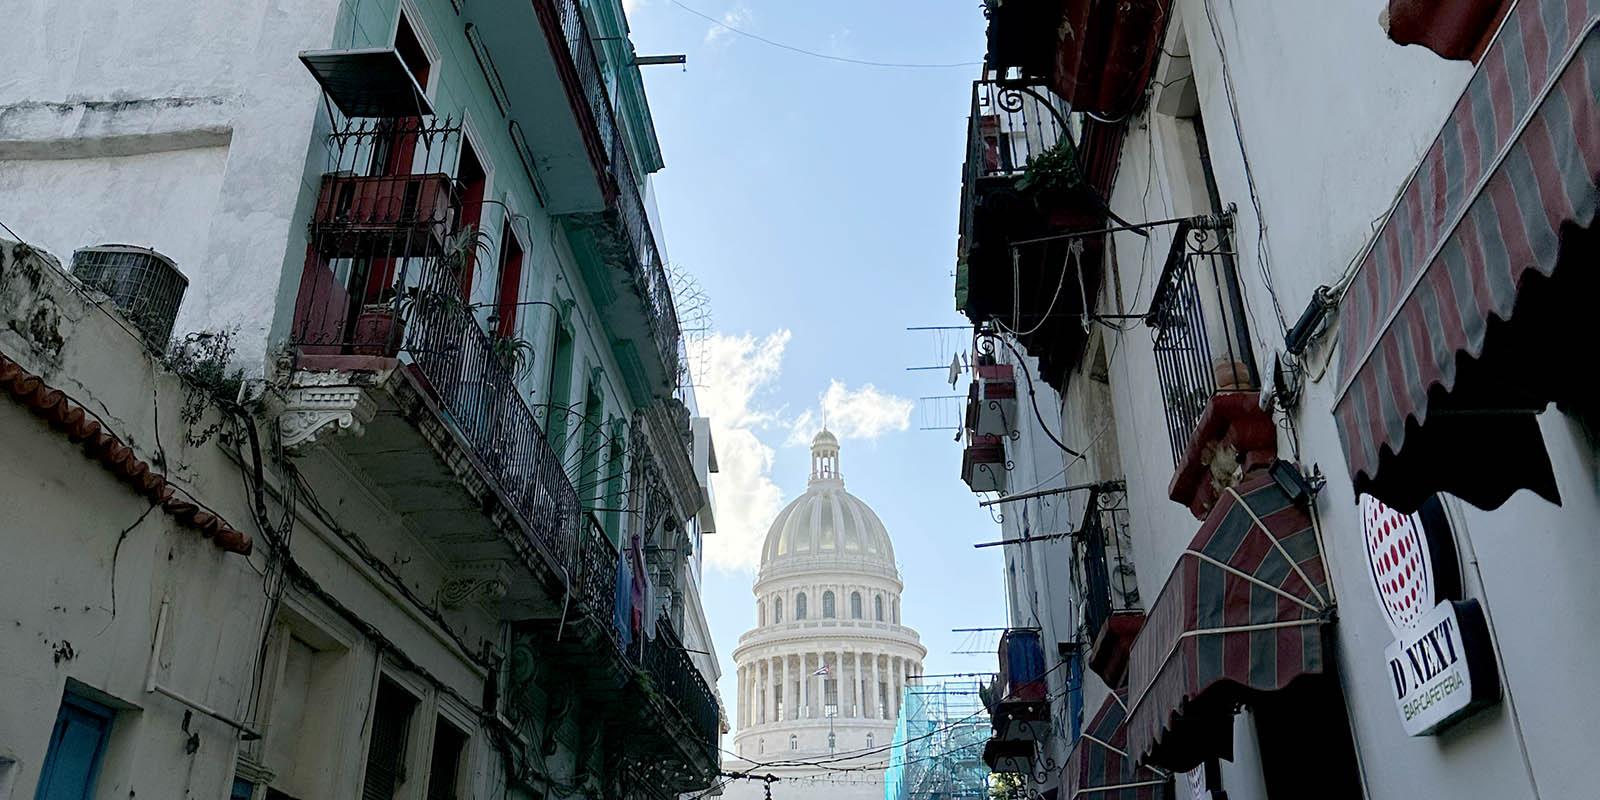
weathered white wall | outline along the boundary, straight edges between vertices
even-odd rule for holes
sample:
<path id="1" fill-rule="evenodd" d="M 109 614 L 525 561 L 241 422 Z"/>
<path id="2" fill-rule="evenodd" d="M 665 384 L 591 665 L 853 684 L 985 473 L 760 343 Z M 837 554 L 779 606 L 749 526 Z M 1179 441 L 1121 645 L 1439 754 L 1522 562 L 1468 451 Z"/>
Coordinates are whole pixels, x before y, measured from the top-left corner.
<path id="1" fill-rule="evenodd" d="M 25 237 L 64 255 L 114 232 L 120 242 L 153 247 L 172 255 L 190 282 L 175 332 L 239 327 L 240 356 L 249 364 L 259 364 L 275 321 L 284 331 L 304 254 L 304 215 L 296 212 L 314 195 L 316 165 L 307 160 L 321 93 L 295 55 L 301 50 L 328 46 L 338 4 L 324 0 L 291 0 L 243 5 L 212 0 L 196 3 L 131 6 L 107 0 L 62 6 L 42 0 L 29 0 L 8 11 L 10 46 L 0 61 L 0 182 L 9 187 L 0 197 L 0 217 Z M 92 194 L 96 172 L 113 181 L 95 200 L 64 214 L 65 190 Z"/>

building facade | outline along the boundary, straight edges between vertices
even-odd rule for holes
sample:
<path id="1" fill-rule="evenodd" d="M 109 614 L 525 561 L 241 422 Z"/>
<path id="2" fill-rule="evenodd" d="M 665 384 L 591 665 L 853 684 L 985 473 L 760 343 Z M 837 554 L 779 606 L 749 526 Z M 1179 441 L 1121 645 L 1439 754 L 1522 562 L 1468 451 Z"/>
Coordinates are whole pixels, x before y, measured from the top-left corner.
<path id="1" fill-rule="evenodd" d="M 1583 742 L 1596 733 L 1580 669 L 1597 654 L 1587 630 L 1597 608 L 1579 576 L 1600 564 L 1594 406 L 1570 379 L 1576 296 L 1591 285 L 1596 201 L 1600 8 L 1581 0 L 1267 6 L 1210 0 L 1126 3 L 989 3 L 987 70 L 975 89 L 962 194 L 956 304 L 973 321 L 975 362 L 962 470 L 968 484 L 1002 510 L 1012 628 L 1003 641 L 986 759 L 996 771 L 1025 775 L 1023 796 L 1138 797 L 1559 797 L 1592 794 Z"/>
<path id="2" fill-rule="evenodd" d="M 671 797 L 713 785 L 720 725 L 715 662 L 697 591 L 699 550 L 713 527 L 707 479 L 716 462 L 690 388 L 649 185 L 662 163 L 620 1 L 553 0 L 517 5 L 402 0 L 152 4 L 133 15 L 116 3 L 23 3 L 12 33 L 33 44 L 0 55 L 9 78 L 0 90 L 0 218 L 16 241 L 0 247 L 0 437 L 12 444 L 0 458 L 0 537 L 14 557 L 0 561 L 9 624 L 1 636 L 0 795 L 24 797 Z"/>
<path id="3" fill-rule="evenodd" d="M 926 652 L 916 632 L 900 623 L 901 582 L 889 533 L 870 506 L 845 490 L 838 439 L 825 429 L 811 443 L 811 473 L 806 491 L 778 513 L 764 541 L 755 587 L 756 626 L 742 636 L 733 653 L 739 680 L 733 752 L 724 762 L 724 771 L 776 777 L 785 796 L 883 797 L 883 775 L 905 689 L 916 684 Z M 737 780 L 723 790 L 728 797 L 762 797 L 760 781 Z"/>

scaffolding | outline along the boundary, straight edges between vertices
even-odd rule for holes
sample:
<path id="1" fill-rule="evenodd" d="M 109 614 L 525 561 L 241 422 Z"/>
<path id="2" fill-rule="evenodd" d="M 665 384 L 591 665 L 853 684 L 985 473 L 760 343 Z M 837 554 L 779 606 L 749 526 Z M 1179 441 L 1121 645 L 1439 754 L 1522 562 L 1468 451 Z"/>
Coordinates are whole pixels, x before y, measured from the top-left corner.
<path id="1" fill-rule="evenodd" d="M 891 745 L 889 766 L 885 774 L 885 800 L 944 800 L 987 797 L 989 771 L 982 759 L 983 747 L 990 734 L 989 717 L 979 698 L 979 682 L 975 680 L 907 686 L 903 693 L 902 708 Z"/>

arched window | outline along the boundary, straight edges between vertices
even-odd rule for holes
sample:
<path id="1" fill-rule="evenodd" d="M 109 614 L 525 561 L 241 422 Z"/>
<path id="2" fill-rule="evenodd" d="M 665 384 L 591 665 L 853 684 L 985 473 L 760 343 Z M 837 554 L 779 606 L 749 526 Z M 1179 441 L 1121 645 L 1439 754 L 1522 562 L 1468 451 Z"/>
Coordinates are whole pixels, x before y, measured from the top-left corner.
<path id="1" fill-rule="evenodd" d="M 797 736 L 792 734 L 789 738 L 789 746 L 791 751 L 797 750 L 798 741 Z"/>
<path id="2" fill-rule="evenodd" d="M 851 607 L 851 619 L 861 619 L 863 615 L 863 609 L 862 598 L 859 592 L 852 592 L 850 601 Z"/>
<path id="3" fill-rule="evenodd" d="M 764 738 L 758 740 L 758 754 L 764 753 Z"/>
<path id="4" fill-rule="evenodd" d="M 829 751 L 832 752 L 836 749 L 836 736 L 832 731 L 828 735 L 828 743 Z"/>
<path id="5" fill-rule="evenodd" d="M 807 598 L 805 593 L 801 592 L 796 596 L 795 603 L 795 616 L 796 620 L 805 620 L 807 617 Z"/>
<path id="6" fill-rule="evenodd" d="M 822 617 L 826 619 L 835 617 L 835 594 L 831 591 L 824 591 L 822 606 Z"/>
<path id="7" fill-rule="evenodd" d="M 870 749 L 870 748 L 874 747 L 874 734 L 870 732 L 866 734 L 866 747 Z"/>
<path id="8" fill-rule="evenodd" d="M 875 620 L 880 622 L 884 621 L 884 614 L 883 599 L 881 595 L 874 597 L 874 604 Z"/>
<path id="9" fill-rule="evenodd" d="M 783 602 L 781 597 L 774 599 L 774 622 L 775 624 L 783 622 Z"/>

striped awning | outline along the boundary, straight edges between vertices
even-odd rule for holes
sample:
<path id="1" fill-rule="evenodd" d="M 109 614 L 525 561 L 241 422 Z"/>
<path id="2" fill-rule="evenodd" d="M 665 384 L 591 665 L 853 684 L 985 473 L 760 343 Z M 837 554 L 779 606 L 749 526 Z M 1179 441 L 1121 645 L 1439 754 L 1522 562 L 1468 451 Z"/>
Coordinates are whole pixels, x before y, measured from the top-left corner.
<path id="1" fill-rule="evenodd" d="M 1125 724 L 1127 717 L 1127 691 L 1124 687 L 1110 694 L 1075 744 L 1063 772 L 1065 800 L 1089 796 L 1101 800 L 1153 800 L 1159 796 L 1158 789 L 1166 782 L 1164 777 L 1151 768 L 1137 766 L 1128 751 Z"/>
<path id="2" fill-rule="evenodd" d="M 1529 274 L 1552 275 L 1565 252 L 1573 262 L 1576 236 L 1594 223 L 1600 190 L 1600 36 L 1595 32 L 1600 0 L 1520 0 L 1508 15 L 1440 133 L 1424 155 L 1366 253 L 1341 303 L 1338 325 L 1339 380 L 1333 413 L 1356 488 L 1404 510 L 1437 491 L 1448 491 L 1481 506 L 1496 507 L 1518 488 L 1530 488 L 1552 498 L 1555 489 L 1532 413 L 1556 399 L 1503 380 L 1474 380 L 1476 374 L 1497 374 L 1491 364 L 1516 362 L 1518 354 L 1484 356 L 1487 334 L 1508 324 Z M 1459 457 L 1469 447 L 1496 453 L 1501 469 L 1485 470 L 1482 461 Z M 1529 431 L 1534 436 L 1528 467 L 1505 442 L 1526 442 Z M 1430 414 L 1447 421 L 1426 431 Z"/>
<path id="3" fill-rule="evenodd" d="M 1232 717 L 1238 702 L 1267 702 L 1270 694 L 1303 677 L 1324 672 L 1323 629 L 1334 603 L 1324 567 L 1319 531 L 1305 509 L 1295 504 L 1263 468 L 1246 476 L 1239 486 L 1224 490 L 1148 611 L 1146 623 L 1132 649 L 1128 671 L 1129 711 L 1127 750 L 1138 762 L 1175 771 L 1189 771 L 1209 757 L 1231 758 Z"/>

